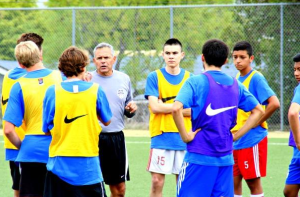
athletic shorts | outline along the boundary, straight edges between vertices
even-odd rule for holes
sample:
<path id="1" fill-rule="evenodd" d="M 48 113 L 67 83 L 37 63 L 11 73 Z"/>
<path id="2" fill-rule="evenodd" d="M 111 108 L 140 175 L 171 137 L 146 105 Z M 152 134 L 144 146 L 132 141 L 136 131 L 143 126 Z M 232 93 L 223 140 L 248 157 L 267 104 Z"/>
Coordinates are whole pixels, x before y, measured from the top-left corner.
<path id="1" fill-rule="evenodd" d="M 126 147 L 123 130 L 119 132 L 109 133 L 101 133 L 99 139 L 99 152 L 100 164 L 105 184 L 109 185 L 113 185 L 121 183 L 130 180 L 128 160 Z"/>
<path id="2" fill-rule="evenodd" d="M 237 176 L 241 175 L 244 179 L 253 179 L 259 177 L 265 177 L 266 175 L 267 159 L 267 143 L 268 141 L 266 136 L 264 139 L 254 146 L 252 147 L 233 151 L 234 161 L 235 163 L 233 167 L 233 176 Z"/>
<path id="3" fill-rule="evenodd" d="M 148 171 L 163 174 L 179 174 L 183 161 L 185 155 L 185 151 L 183 150 L 175 150 L 155 149 L 151 149 L 147 168 Z"/>
<path id="4" fill-rule="evenodd" d="M 24 196 L 29 197 L 27 196 L 35 197 L 39 197 L 43 195 L 45 179 L 47 170 L 46 168 L 46 164 L 45 163 L 25 162 L 20 162 L 21 171 L 20 186 L 20 197 Z"/>
<path id="5" fill-rule="evenodd" d="M 233 166 L 207 166 L 190 163 L 185 162 L 184 161 L 178 178 L 176 194 L 179 197 L 233 197 L 234 193 L 233 176 L 232 177 L 233 170 Z"/>
<path id="6" fill-rule="evenodd" d="M 289 185 L 300 184 L 300 158 L 292 158 L 291 162 L 289 166 L 289 169 L 288 174 L 286 180 L 286 184 Z"/>
<path id="7" fill-rule="evenodd" d="M 107 197 L 105 192 L 105 188 L 103 182 L 99 183 L 90 185 L 76 186 L 70 184 L 62 180 L 56 175 L 49 171 L 48 171 L 46 176 L 45 185 L 44 196 L 42 197 Z"/>
<path id="8" fill-rule="evenodd" d="M 19 164 L 18 162 L 10 161 L 9 160 L 10 169 L 12 180 L 13 186 L 12 184 L 12 189 L 15 190 L 19 190 L 20 180 L 20 169 Z"/>

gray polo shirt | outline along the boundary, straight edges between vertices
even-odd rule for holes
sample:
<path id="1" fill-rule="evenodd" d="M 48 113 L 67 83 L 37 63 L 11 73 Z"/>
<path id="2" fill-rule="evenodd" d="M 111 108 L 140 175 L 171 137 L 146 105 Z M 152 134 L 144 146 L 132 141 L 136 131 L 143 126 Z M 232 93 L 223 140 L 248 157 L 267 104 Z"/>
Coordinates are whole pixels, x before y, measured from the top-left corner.
<path id="1" fill-rule="evenodd" d="M 101 76 L 95 71 L 92 72 L 92 79 L 91 81 L 100 85 L 104 91 L 106 95 L 113 115 L 111 121 L 111 122 L 108 126 L 104 126 L 99 120 L 99 122 L 102 128 L 102 132 L 115 132 L 120 131 L 124 129 L 124 113 L 125 107 L 132 99 L 131 83 L 128 75 L 117 70 L 113 70 L 113 74 L 110 76 Z"/>

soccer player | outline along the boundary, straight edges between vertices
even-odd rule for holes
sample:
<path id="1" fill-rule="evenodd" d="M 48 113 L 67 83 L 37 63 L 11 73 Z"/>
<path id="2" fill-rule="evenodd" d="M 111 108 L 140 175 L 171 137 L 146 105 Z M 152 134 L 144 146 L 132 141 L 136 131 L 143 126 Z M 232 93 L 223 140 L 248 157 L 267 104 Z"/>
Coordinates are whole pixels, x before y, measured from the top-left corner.
<path id="1" fill-rule="evenodd" d="M 50 157 L 47 166 L 48 172 L 46 178 L 44 197 L 59 197 L 76 196 L 89 197 L 106 196 L 103 181 L 99 160 L 98 137 L 101 131 L 101 127 L 98 123 L 98 118 L 105 126 L 109 125 L 112 116 L 106 96 L 101 87 L 97 84 L 83 81 L 84 74 L 89 63 L 89 59 L 87 53 L 75 47 L 68 47 L 62 54 L 59 60 L 59 70 L 68 78 L 60 84 L 51 86 L 48 89 L 45 96 L 43 106 L 43 131 L 52 135 L 52 140 L 50 144 Z"/>
<path id="2" fill-rule="evenodd" d="M 180 137 L 172 116 L 172 106 L 173 102 L 184 82 L 191 76 L 190 72 L 180 68 L 180 63 L 184 56 L 181 42 L 175 38 L 171 38 L 166 41 L 163 47 L 163 53 L 162 55 L 166 64 L 165 67 L 152 72 L 148 75 L 145 90 L 145 98 L 148 99 L 149 104 L 150 116 L 149 127 L 151 139 L 151 147 L 147 170 L 151 173 L 152 181 L 150 193 L 150 197 L 157 197 L 162 196 L 162 193 L 166 174 L 175 174 L 176 180 L 177 181 L 180 168 L 182 164 L 186 148 L 186 144 L 182 141 Z M 185 109 L 183 113 L 185 115 L 184 122 L 186 130 L 190 130 L 191 126 L 190 113 L 190 109 Z"/>
<path id="3" fill-rule="evenodd" d="M 7 139 L 5 135 L 4 136 L 5 158 L 9 162 L 10 170 L 12 178 L 13 183 L 12 188 L 14 191 L 14 197 L 18 197 L 19 195 L 20 175 L 20 171 L 19 164 L 15 161 L 19 152 L 19 150 Z M 4 116 L 6 107 L 9 100 L 9 94 L 12 87 L 17 81 L 27 73 L 25 69 L 23 69 L 19 66 L 7 72 L 4 77 L 2 84 L 2 100 L 1 104 L 2 110 L 2 117 Z M 42 45 L 44 40 L 40 35 L 33 33 L 23 33 L 17 41 L 17 45 L 21 42 L 30 40 L 33 41 L 39 48 L 41 52 L 42 49 Z M 22 126 L 18 127 L 15 128 L 18 135 L 21 140 L 23 140 L 25 135 L 24 131 L 25 125 L 23 124 Z M 2 125 L 4 130 L 5 121 L 3 121 Z"/>
<path id="4" fill-rule="evenodd" d="M 264 196 L 260 177 L 266 177 L 267 155 L 267 131 L 268 127 L 266 121 L 275 111 L 280 105 L 279 101 L 272 89 L 269 86 L 263 75 L 257 71 L 251 68 L 251 63 L 254 59 L 252 47 L 247 41 L 242 41 L 235 44 L 232 55 L 235 66 L 239 71 L 237 78 L 255 97 L 265 109 L 265 113 L 264 114 L 253 128 L 244 136 L 240 139 L 234 142 L 234 162 L 235 160 L 233 176 L 234 174 L 234 185 L 235 197 L 242 197 L 242 179 L 245 179 L 252 195 L 256 197 L 260 197 Z M 249 114 L 239 109 L 237 119 L 237 125 L 232 130 L 233 134 L 242 127 L 249 116 Z"/>
<path id="5" fill-rule="evenodd" d="M 96 66 L 96 71 L 92 72 L 92 77 L 91 81 L 100 85 L 104 91 L 108 99 L 113 116 L 110 125 L 106 126 L 101 123 L 102 131 L 99 137 L 99 153 L 101 169 L 102 171 L 105 184 L 109 185 L 111 193 L 111 197 L 121 197 L 125 196 L 126 187 L 125 182 L 130 180 L 129 169 L 127 153 L 124 135 L 123 131 L 124 127 L 124 115 L 129 118 L 134 117 L 137 106 L 132 100 L 132 94 L 130 78 L 126 74 L 113 69 L 113 66 L 116 60 L 113 47 L 107 43 L 99 43 L 94 49 L 94 56 L 93 61 Z"/>
<path id="6" fill-rule="evenodd" d="M 6 137 L 4 134 L 5 159 L 9 162 L 13 185 L 12 184 L 12 188 L 14 191 L 14 197 L 18 197 L 19 195 L 19 191 L 20 173 L 19 164 L 15 161 L 19 151 Z M 27 73 L 25 69 L 23 69 L 19 66 L 7 72 L 4 77 L 2 85 L 2 100 L 1 104 L 2 110 L 2 117 L 4 116 L 8 101 L 9 101 L 9 94 L 12 87 L 19 79 Z M 39 48 L 41 52 L 42 48 L 41 47 L 43 42 L 43 38 L 40 36 L 34 33 L 23 33 L 17 41 L 17 45 L 18 44 L 23 41 L 27 41 L 29 40 L 33 41 Z M 18 127 L 15 128 L 16 132 L 21 140 L 23 140 L 25 133 L 24 134 L 24 129 L 25 125 L 23 124 L 22 126 Z M 4 130 L 5 121 L 3 121 L 3 128 Z"/>
<path id="7" fill-rule="evenodd" d="M 53 84 L 62 80 L 60 72 L 53 71 L 45 68 L 42 62 L 42 56 L 41 52 L 35 43 L 31 41 L 25 41 L 18 44 L 15 49 L 15 56 L 21 68 L 25 69 L 27 73 L 24 77 L 20 78 L 18 82 L 14 84 L 11 90 L 8 103 L 4 117 L 5 123 L 4 132 L 6 136 L 16 148 L 20 149 L 15 162 L 20 162 L 21 171 L 20 186 L 20 196 L 42 196 L 43 194 L 46 171 L 46 164 L 48 160 L 49 150 L 48 152 L 51 136 L 45 135 L 42 131 L 42 105 L 45 92 L 48 87 Z M 15 130 L 15 127 L 20 127 L 23 121 L 26 126 L 25 131 L 25 137 L 22 142 Z"/>
<path id="8" fill-rule="evenodd" d="M 299 163 L 300 159 L 300 122 L 299 124 L 300 118 L 300 85 L 298 84 L 294 91 L 294 96 L 291 103 L 288 114 L 289 123 L 291 128 L 289 142 L 289 146 L 292 146 L 294 150 L 293 156 L 291 162 L 289 166 L 289 170 L 288 175 L 286 179 L 286 184 L 284 190 L 284 196 L 287 197 L 298 197 L 298 195 L 300 187 L 300 175 L 299 177 L 300 167 Z M 300 83 L 300 53 L 299 53 L 293 58 L 294 64 L 294 76 L 298 83 Z"/>
<path id="9" fill-rule="evenodd" d="M 189 78 L 182 87 L 175 100 L 172 111 L 175 123 L 180 133 L 181 138 L 187 143 L 187 152 L 179 175 L 179 179 L 177 185 L 177 196 L 182 197 L 189 197 L 193 196 L 202 197 L 213 196 L 217 197 L 224 196 L 233 197 L 233 161 L 232 148 L 233 140 L 237 140 L 254 126 L 264 112 L 256 99 L 235 79 L 221 72 L 221 68 L 227 61 L 229 50 L 227 45 L 222 41 L 214 39 L 208 41 L 203 45 L 202 52 L 202 60 L 204 65 L 205 73 Z M 251 114 L 246 122 L 240 130 L 232 135 L 230 130 L 235 124 L 237 113 L 237 107 L 247 111 L 251 111 Z M 183 107 L 191 107 L 192 111 L 192 131 L 188 133 L 184 125 L 184 119 L 182 113 Z"/>

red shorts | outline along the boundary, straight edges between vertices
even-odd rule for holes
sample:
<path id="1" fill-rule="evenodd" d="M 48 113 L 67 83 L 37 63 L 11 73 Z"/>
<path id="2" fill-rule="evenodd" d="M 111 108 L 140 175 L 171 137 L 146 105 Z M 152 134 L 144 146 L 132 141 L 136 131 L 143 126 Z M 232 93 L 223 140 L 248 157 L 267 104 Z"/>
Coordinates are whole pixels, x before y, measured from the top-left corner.
<path id="1" fill-rule="evenodd" d="M 264 139 L 254 146 L 252 147 L 233 151 L 234 161 L 233 172 L 233 176 L 237 176 L 241 175 L 244 179 L 251 179 L 259 177 L 264 177 L 266 176 L 267 156 L 267 143 L 268 141 L 266 136 Z"/>

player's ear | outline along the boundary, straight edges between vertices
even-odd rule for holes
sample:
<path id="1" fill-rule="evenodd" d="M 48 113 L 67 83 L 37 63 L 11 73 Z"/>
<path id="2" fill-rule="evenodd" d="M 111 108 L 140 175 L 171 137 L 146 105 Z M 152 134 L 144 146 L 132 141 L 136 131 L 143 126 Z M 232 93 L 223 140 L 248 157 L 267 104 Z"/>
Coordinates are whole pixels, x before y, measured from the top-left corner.
<path id="1" fill-rule="evenodd" d="M 227 57 L 223 65 L 228 63 L 229 60 L 228 59 Z"/>
<path id="2" fill-rule="evenodd" d="M 202 62 L 205 62 L 205 58 L 203 54 L 202 53 L 201 58 Z"/>
<path id="3" fill-rule="evenodd" d="M 19 66 L 23 69 L 25 69 L 27 67 L 18 62 Z"/>
<path id="4" fill-rule="evenodd" d="M 250 56 L 250 61 L 251 63 L 254 59 L 254 55 Z"/>
<path id="5" fill-rule="evenodd" d="M 181 58 L 182 60 L 185 56 L 185 53 L 183 52 L 181 52 Z"/>

